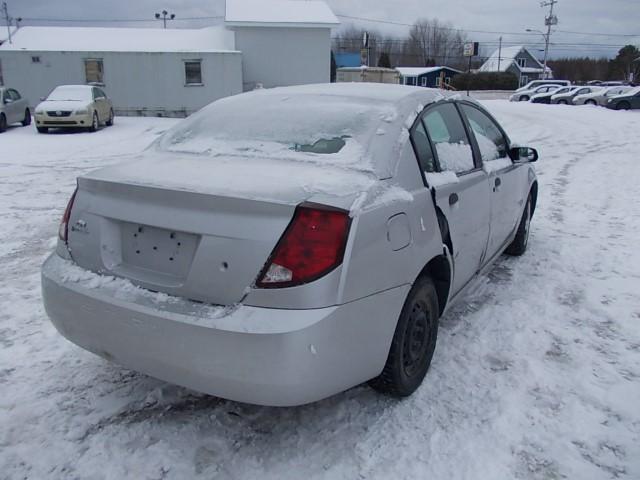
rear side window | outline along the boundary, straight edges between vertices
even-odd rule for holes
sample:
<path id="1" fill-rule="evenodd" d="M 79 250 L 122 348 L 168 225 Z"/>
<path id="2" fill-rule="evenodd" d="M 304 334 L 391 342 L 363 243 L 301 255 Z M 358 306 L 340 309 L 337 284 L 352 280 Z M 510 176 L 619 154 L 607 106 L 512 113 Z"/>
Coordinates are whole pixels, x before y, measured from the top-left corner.
<path id="1" fill-rule="evenodd" d="M 424 123 L 435 148 L 441 171 L 452 171 L 456 173 L 463 173 L 475 169 L 472 150 L 461 118 L 453 103 L 444 103 L 429 110 L 423 117 Z"/>
<path id="2" fill-rule="evenodd" d="M 423 123 L 419 121 L 414 128 L 411 135 L 412 143 L 421 168 L 425 172 L 435 172 L 435 162 L 433 152 Z"/>
<path id="3" fill-rule="evenodd" d="M 507 140 L 493 120 L 477 108 L 463 104 L 461 107 L 468 120 L 477 142 L 481 155 L 484 162 L 507 157 L 507 153 L 508 147 Z"/>

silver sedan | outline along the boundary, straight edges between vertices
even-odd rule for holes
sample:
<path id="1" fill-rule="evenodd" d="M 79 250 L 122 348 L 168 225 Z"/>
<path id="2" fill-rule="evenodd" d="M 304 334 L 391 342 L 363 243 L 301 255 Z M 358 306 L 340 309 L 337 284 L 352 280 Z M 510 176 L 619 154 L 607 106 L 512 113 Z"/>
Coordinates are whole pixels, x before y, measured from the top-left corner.
<path id="1" fill-rule="evenodd" d="M 219 100 L 172 128 L 141 156 L 82 176 L 62 218 L 56 252 L 48 258 L 41 273 L 46 311 L 61 335 L 97 355 L 158 378 L 221 397 L 256 404 L 284 406 L 313 402 L 366 381 L 385 394 L 408 396 L 422 383 L 434 353 L 440 316 L 463 295 L 470 282 L 504 252 L 521 256 L 527 247 L 530 221 L 536 206 L 538 186 L 531 163 L 538 158 L 535 149 L 513 146 L 503 128 L 483 107 L 470 98 L 417 87 L 369 84 L 330 84 L 262 90 Z"/>
<path id="2" fill-rule="evenodd" d="M 0 88 L 0 133 L 4 132 L 9 125 L 20 122 L 24 126 L 28 126 L 31 122 L 31 112 L 29 108 L 28 102 L 16 89 L 10 88 Z"/>
<path id="3" fill-rule="evenodd" d="M 615 86 L 611 87 L 607 87 L 587 94 L 579 95 L 573 98 L 573 105 L 593 105 L 606 106 L 608 100 L 614 96 L 623 94 L 632 89 L 634 87 L 626 86 Z"/>

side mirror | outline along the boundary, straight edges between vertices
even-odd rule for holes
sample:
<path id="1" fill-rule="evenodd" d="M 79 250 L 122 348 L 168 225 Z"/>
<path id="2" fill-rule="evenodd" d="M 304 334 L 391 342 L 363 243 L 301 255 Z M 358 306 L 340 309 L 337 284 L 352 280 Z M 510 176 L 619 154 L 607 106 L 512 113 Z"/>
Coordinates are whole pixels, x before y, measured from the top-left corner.
<path id="1" fill-rule="evenodd" d="M 519 162 L 523 163 L 528 162 L 536 162 L 539 157 L 537 150 L 533 148 L 529 147 L 514 147 L 510 149 L 509 154 L 510 158 L 515 162 Z"/>

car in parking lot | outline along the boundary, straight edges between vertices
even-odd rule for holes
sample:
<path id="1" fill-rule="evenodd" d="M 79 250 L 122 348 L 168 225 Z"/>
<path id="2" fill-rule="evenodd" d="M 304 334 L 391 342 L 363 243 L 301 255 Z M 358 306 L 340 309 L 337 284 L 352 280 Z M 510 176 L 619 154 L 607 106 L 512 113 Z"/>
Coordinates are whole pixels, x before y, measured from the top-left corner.
<path id="1" fill-rule="evenodd" d="M 614 86 L 610 87 L 606 87 L 601 90 L 577 96 L 573 98 L 573 105 L 596 105 L 605 106 L 608 99 L 614 96 L 622 94 L 630 90 L 633 87 L 625 86 Z"/>
<path id="2" fill-rule="evenodd" d="M 583 95 L 587 94 L 601 91 L 602 87 L 594 86 L 596 87 L 586 86 L 576 87 L 572 89 L 567 92 L 561 93 L 557 93 L 551 96 L 550 103 L 553 104 L 558 104 L 571 105 L 574 97 L 578 95 Z"/>
<path id="3" fill-rule="evenodd" d="M 24 126 L 30 125 L 31 121 L 31 114 L 28 103 L 28 100 L 22 97 L 18 90 L 12 88 L 0 87 L 0 133 L 4 132 L 9 125 L 20 122 Z"/>
<path id="4" fill-rule="evenodd" d="M 571 92 L 574 88 L 579 88 L 574 86 L 565 86 L 561 87 L 554 91 L 532 95 L 530 102 L 532 103 L 551 104 L 551 98 L 555 95 L 563 94 Z"/>
<path id="5" fill-rule="evenodd" d="M 538 86 L 532 89 L 520 91 L 516 92 L 510 96 L 510 101 L 529 101 L 534 95 L 547 93 L 554 92 L 561 87 L 558 85 L 541 85 L 543 86 Z"/>
<path id="6" fill-rule="evenodd" d="M 534 80 L 529 82 L 524 86 L 519 88 L 515 91 L 516 93 L 527 90 L 531 90 L 543 85 L 557 85 L 561 87 L 565 86 L 569 86 L 572 82 L 565 80 L 561 80 L 547 79 L 545 80 Z"/>
<path id="7" fill-rule="evenodd" d="M 622 94 L 613 96 L 607 99 L 606 107 L 610 109 L 621 110 L 640 109 L 640 87 L 635 87 L 627 91 Z"/>
<path id="8" fill-rule="evenodd" d="M 96 131 L 101 125 L 112 126 L 114 121 L 114 113 L 112 103 L 102 88 L 90 85 L 63 85 L 55 88 L 35 109 L 36 128 L 39 133 L 47 133 L 50 128 L 81 128 L 91 131 Z"/>
<path id="9" fill-rule="evenodd" d="M 54 325 L 65 338 L 102 357 L 166 381 L 225 398 L 256 404 L 283 406 L 313 402 L 367 381 L 376 389 L 395 396 L 408 396 L 422 383 L 434 353 L 440 316 L 463 295 L 468 286 L 503 253 L 524 254 L 539 190 L 532 163 L 539 158 L 535 149 L 513 145 L 500 124 L 474 99 L 426 88 L 376 84 L 327 84 L 259 90 L 218 100 L 170 129 L 141 155 L 131 156 L 122 163 L 80 176 L 62 219 L 57 247 L 41 269 L 44 306 Z"/>

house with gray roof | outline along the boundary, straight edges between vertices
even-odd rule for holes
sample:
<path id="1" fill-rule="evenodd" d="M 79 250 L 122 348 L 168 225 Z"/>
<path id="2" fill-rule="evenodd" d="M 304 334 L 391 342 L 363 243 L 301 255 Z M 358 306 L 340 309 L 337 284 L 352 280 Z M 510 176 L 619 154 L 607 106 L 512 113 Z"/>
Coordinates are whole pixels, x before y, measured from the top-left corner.
<path id="1" fill-rule="evenodd" d="M 554 77 L 551 70 L 547 65 L 547 76 L 543 76 L 544 66 L 525 46 L 512 46 L 503 48 L 495 51 L 485 62 L 479 69 L 480 72 L 507 72 L 512 73 L 518 77 L 520 86 L 526 85 L 528 82 L 545 78 L 550 79 Z"/>

